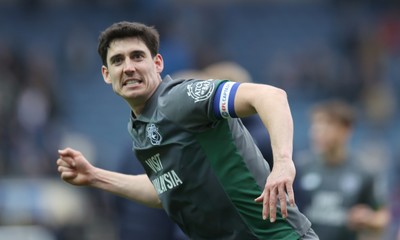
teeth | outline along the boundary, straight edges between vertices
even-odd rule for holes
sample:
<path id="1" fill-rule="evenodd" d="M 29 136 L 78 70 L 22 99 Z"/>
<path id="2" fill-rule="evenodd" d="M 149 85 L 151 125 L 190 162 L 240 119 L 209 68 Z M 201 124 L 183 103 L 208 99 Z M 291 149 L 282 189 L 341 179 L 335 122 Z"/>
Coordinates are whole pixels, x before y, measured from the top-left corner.
<path id="1" fill-rule="evenodd" d="M 125 81 L 125 85 L 127 85 L 136 84 L 140 82 L 136 80 L 135 80 L 130 80 L 126 82 Z"/>

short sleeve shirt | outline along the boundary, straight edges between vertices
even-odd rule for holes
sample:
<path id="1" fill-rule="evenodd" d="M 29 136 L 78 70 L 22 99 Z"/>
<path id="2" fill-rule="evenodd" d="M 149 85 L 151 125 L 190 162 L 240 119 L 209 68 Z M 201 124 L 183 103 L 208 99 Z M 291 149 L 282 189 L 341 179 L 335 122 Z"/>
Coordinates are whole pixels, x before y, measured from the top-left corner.
<path id="1" fill-rule="evenodd" d="M 356 232 L 347 228 L 347 215 L 351 208 L 358 204 L 364 204 L 373 208 L 377 208 L 377 203 L 374 193 L 374 178 L 362 168 L 355 158 L 351 157 L 347 158 L 344 163 L 338 166 L 328 166 L 324 161 L 314 154 L 310 153 L 303 153 L 303 164 L 298 164 L 297 186 L 299 191 L 296 192 L 302 195 L 302 201 L 298 201 L 302 210 L 313 224 L 313 230 L 318 234 L 321 239 L 332 240 L 340 239 L 343 240 L 349 240 L 356 239 Z"/>
<path id="2" fill-rule="evenodd" d="M 272 224 L 268 221 L 262 220 L 262 205 L 253 201 L 261 194 L 270 171 L 269 167 L 250 135 L 234 112 L 234 99 L 239 83 L 220 80 L 172 79 L 167 76 L 147 103 L 142 113 L 138 116 L 132 116 L 127 127 L 133 141 L 133 149 L 155 188 L 166 212 L 191 239 L 299 239 L 310 227 L 310 222 L 298 211 L 297 207 L 289 207 L 289 219 L 283 219 L 278 211 L 277 221 Z"/>

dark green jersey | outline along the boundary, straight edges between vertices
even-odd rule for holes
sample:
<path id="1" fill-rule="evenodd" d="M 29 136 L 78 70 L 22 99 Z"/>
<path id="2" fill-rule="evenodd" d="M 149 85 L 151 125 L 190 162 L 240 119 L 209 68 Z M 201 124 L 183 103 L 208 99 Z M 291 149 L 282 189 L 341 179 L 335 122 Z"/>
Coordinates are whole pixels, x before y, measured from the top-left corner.
<path id="1" fill-rule="evenodd" d="M 164 209 L 191 239 L 299 239 L 310 227 L 310 222 L 295 208 L 288 207 L 289 216 L 286 220 L 282 218 L 279 211 L 276 223 L 262 220 L 262 205 L 253 201 L 261 194 L 270 171 L 268 165 L 240 120 L 235 118 L 233 102 L 238 83 L 219 80 L 173 80 L 167 76 L 150 99 L 140 116 L 132 116 L 128 128 L 133 140 L 133 148 L 160 197 Z"/>
<path id="2" fill-rule="evenodd" d="M 376 209 L 378 205 L 374 190 L 374 180 L 372 176 L 365 171 L 355 158 L 349 157 L 341 164 L 337 166 L 330 166 L 323 161 L 320 157 L 310 152 L 299 154 L 298 163 L 297 189 L 303 198 L 299 201 L 299 205 L 307 216 L 313 223 L 313 228 L 320 238 L 326 240 L 350 240 L 357 239 L 356 232 L 349 229 L 347 220 L 350 209 L 357 204 L 364 204 Z"/>

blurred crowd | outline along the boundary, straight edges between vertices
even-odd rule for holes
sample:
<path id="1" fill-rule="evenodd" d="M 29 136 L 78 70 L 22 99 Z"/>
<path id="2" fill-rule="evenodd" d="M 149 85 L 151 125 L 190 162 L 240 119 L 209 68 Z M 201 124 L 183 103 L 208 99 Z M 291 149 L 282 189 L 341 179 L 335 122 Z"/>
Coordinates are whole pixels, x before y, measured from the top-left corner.
<path id="1" fill-rule="evenodd" d="M 209 78 L 224 78 L 236 81 L 265 83 L 280 87 L 287 91 L 295 124 L 294 156 L 310 147 L 309 136 L 309 110 L 318 102 L 333 98 L 345 101 L 355 109 L 356 121 L 349 146 L 361 161 L 360 166 L 373 176 L 376 186 L 376 194 L 388 210 L 390 220 L 375 239 L 400 240 L 400 110 L 400 4 L 396 1 L 359 1 L 355 0 L 297 1 L 208 1 L 150 0 L 87 1 L 47 0 L 11 1 L 1 0 L 0 8 L 0 239 L 26 239 L 27 234 L 37 240 L 102 239 L 142 239 L 130 235 L 152 231 L 156 226 L 166 239 L 184 239 L 178 229 L 168 220 L 163 212 L 157 210 L 149 214 L 146 209 L 118 197 L 84 188 L 76 189 L 61 182 L 56 169 L 57 149 L 67 146 L 73 146 L 85 153 L 96 165 L 129 173 L 142 172 L 131 153 L 129 136 L 125 130 L 130 111 L 103 82 L 100 72 L 101 63 L 96 51 L 98 33 L 112 23 L 118 21 L 139 21 L 155 25 L 161 36 L 160 51 L 166 63 L 163 73 L 178 77 Z M 259 118 L 243 119 L 266 158 L 273 168 L 267 131 L 261 131 Z M 146 214 L 160 220 L 144 225 Z"/>

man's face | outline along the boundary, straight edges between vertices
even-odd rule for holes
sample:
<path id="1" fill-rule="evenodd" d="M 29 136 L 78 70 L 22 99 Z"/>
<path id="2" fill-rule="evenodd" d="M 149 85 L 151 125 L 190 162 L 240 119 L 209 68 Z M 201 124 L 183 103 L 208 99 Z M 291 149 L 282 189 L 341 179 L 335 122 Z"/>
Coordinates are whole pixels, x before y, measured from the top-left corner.
<path id="1" fill-rule="evenodd" d="M 349 135 L 349 130 L 338 122 L 334 120 L 326 114 L 322 112 L 318 112 L 313 114 L 311 121 L 310 135 L 313 146 L 316 151 L 322 153 L 327 153 L 333 151 L 338 148 L 345 146 L 347 142 Z"/>
<path id="2" fill-rule="evenodd" d="M 163 69 L 163 61 L 161 55 L 158 54 L 153 58 L 147 46 L 138 38 L 133 37 L 129 38 L 117 39 L 110 43 L 107 55 L 107 62 L 108 66 L 102 66 L 102 72 L 105 82 L 112 85 L 114 92 L 122 97 L 126 100 L 134 105 L 144 104 L 154 92 L 159 84 L 161 79 L 160 74 Z"/>

